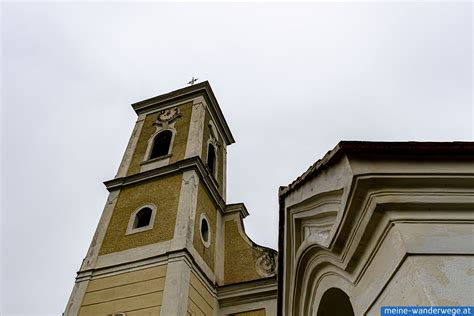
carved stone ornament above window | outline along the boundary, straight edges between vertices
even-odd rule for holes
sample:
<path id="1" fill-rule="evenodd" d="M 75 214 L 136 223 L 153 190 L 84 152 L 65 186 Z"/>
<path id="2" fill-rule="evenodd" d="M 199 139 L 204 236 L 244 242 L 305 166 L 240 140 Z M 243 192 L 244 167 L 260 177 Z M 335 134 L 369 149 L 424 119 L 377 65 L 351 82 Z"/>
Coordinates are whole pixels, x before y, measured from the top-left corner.
<path id="1" fill-rule="evenodd" d="M 209 140 L 209 142 L 217 148 L 221 146 L 221 143 L 217 140 L 216 139 L 211 137 Z"/>
<path id="2" fill-rule="evenodd" d="M 158 115 L 157 119 L 153 124 L 153 125 L 162 126 L 166 128 L 168 124 L 172 123 L 182 116 L 180 111 L 179 108 L 175 107 L 171 108 L 160 111 Z"/>

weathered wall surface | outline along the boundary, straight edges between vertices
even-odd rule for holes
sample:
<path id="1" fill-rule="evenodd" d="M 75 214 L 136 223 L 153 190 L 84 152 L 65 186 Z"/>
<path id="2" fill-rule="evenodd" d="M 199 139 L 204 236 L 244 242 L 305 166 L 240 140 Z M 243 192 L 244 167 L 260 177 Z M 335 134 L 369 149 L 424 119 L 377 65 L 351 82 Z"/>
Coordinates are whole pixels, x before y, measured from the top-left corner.
<path id="1" fill-rule="evenodd" d="M 99 254 L 101 255 L 133 248 L 172 239 L 175 225 L 182 175 L 178 174 L 157 179 L 135 185 L 131 185 L 122 189 L 120 193 L 115 207 Z M 131 215 L 138 207 L 148 203 L 152 203 L 156 206 L 157 210 L 153 229 L 128 235 L 125 235 L 127 227 Z"/>
<path id="2" fill-rule="evenodd" d="M 240 217 L 236 216 L 224 221 L 224 285 L 232 284 L 241 282 L 245 282 L 262 279 L 273 275 L 275 267 L 271 265 L 267 266 L 266 257 L 270 260 L 277 260 L 273 257 L 273 252 L 269 249 L 255 245 L 251 241 L 245 234 Z M 269 269 L 266 270 L 262 267 L 261 271 L 256 271 L 262 266 Z"/>
<path id="3" fill-rule="evenodd" d="M 198 188 L 198 196 L 196 212 L 195 216 L 194 227 L 193 246 L 201 256 L 209 267 L 214 271 L 215 267 L 216 236 L 216 230 L 217 212 L 219 212 L 216 205 L 211 199 L 201 183 Z M 205 247 L 201 239 L 200 224 L 200 217 L 203 212 L 209 221 L 210 235 L 210 243 L 209 248 Z"/>
<path id="4" fill-rule="evenodd" d="M 255 264 L 257 257 L 263 253 L 252 247 L 243 239 L 239 231 L 238 224 L 235 220 L 227 220 L 224 225 L 225 227 L 225 241 L 224 264 L 224 283 L 229 284 L 253 280 L 263 278 L 256 272 Z"/>
<path id="5" fill-rule="evenodd" d="M 379 315 L 381 306 L 395 306 L 399 305 L 412 306 L 462 306 L 471 305 L 473 301 L 472 296 L 474 292 L 474 257 L 470 256 L 448 255 L 443 256 L 439 255 L 432 256 L 409 256 L 386 287 L 368 313 L 368 315 Z"/>
<path id="6" fill-rule="evenodd" d="M 214 297 L 195 275 L 191 272 L 190 282 L 188 308 L 188 315 L 194 315 L 199 316 L 204 315 L 209 316 L 214 315 L 215 299 Z"/>
<path id="7" fill-rule="evenodd" d="M 90 281 L 78 315 L 106 315 L 112 312 L 124 312 L 128 315 L 136 316 L 141 315 L 159 315 L 162 300 L 167 266 L 162 264 L 161 266 L 135 271 L 123 273 L 118 275 L 95 279 Z"/>

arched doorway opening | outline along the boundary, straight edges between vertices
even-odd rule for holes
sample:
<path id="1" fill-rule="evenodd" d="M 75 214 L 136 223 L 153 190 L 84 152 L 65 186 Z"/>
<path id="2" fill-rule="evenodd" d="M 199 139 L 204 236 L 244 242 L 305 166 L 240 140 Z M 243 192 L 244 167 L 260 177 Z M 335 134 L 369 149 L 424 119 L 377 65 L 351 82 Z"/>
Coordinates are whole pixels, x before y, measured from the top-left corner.
<path id="1" fill-rule="evenodd" d="M 317 316 L 354 316 L 354 312 L 349 298 L 347 294 L 341 290 L 337 288 L 331 288 L 324 293 L 321 299 L 320 304 L 318 310 Z"/>

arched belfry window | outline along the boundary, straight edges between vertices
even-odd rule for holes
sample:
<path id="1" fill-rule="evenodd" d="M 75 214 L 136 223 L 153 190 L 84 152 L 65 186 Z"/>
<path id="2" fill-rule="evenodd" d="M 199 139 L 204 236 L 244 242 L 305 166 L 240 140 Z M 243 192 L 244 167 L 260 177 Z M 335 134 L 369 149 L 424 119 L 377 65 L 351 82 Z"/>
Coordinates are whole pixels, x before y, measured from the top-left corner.
<path id="1" fill-rule="evenodd" d="M 212 175 L 215 176 L 216 172 L 216 154 L 215 147 L 211 144 L 209 144 L 208 147 L 207 164 L 210 170 Z"/>
<path id="2" fill-rule="evenodd" d="M 127 228 L 126 235 L 144 231 L 152 229 L 154 224 L 156 213 L 156 207 L 151 204 L 146 204 L 148 205 L 143 205 L 135 210 L 131 215 L 129 221 Z"/>
<path id="3" fill-rule="evenodd" d="M 152 209 L 148 207 L 145 207 L 141 209 L 140 209 L 137 214 L 136 213 L 133 225 L 133 229 L 141 228 L 149 225 L 150 223 L 152 213 Z"/>
<path id="4" fill-rule="evenodd" d="M 152 159 L 160 157 L 167 156 L 170 152 L 170 148 L 173 135 L 173 132 L 170 130 L 164 130 L 156 135 L 153 141 L 153 143 L 151 153 L 149 159 Z"/>

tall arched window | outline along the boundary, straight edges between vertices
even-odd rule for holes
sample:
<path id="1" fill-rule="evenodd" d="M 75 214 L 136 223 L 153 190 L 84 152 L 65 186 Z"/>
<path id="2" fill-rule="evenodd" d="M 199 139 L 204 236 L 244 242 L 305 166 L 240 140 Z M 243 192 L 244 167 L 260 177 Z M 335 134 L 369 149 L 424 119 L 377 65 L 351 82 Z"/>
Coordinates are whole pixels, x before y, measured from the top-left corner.
<path id="1" fill-rule="evenodd" d="M 210 170 L 212 175 L 215 176 L 216 162 L 216 154 L 214 146 L 211 144 L 209 144 L 208 147 L 207 164 Z"/>
<path id="2" fill-rule="evenodd" d="M 164 130 L 155 136 L 151 153 L 149 159 L 157 158 L 160 157 L 165 156 L 169 154 L 172 137 L 173 136 L 173 132 L 169 130 Z"/>

